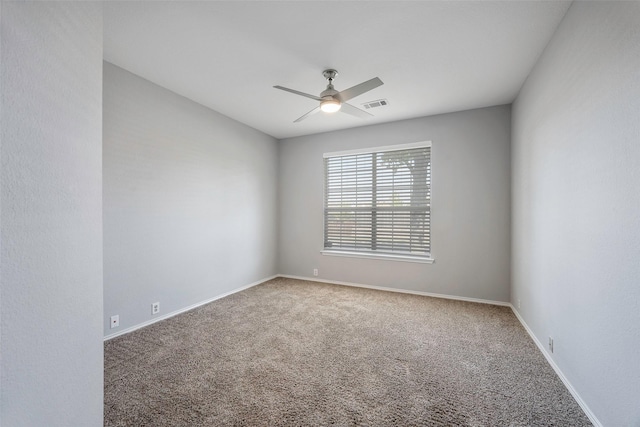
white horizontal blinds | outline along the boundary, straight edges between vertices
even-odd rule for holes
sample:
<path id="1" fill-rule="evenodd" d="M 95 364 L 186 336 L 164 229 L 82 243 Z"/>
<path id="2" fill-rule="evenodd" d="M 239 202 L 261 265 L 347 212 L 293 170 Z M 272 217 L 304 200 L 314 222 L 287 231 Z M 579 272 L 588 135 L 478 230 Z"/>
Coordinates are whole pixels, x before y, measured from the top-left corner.
<path id="1" fill-rule="evenodd" d="M 337 157 L 325 158 L 325 248 L 329 249 L 370 250 L 372 246 L 372 222 L 374 201 L 373 176 L 374 154 L 369 153 Z"/>
<path id="2" fill-rule="evenodd" d="M 383 253 L 403 253 L 427 257 L 430 252 L 430 199 L 431 177 L 430 146 L 420 148 L 330 156 L 325 158 L 325 249 L 351 251 L 373 251 Z"/>
<path id="3" fill-rule="evenodd" d="M 376 240 L 377 245 L 375 249 L 384 252 L 405 252 L 417 255 L 428 255 L 430 251 L 430 189 L 431 185 L 430 154 L 430 147 L 425 147 L 417 149 L 376 153 L 376 157 L 378 165 L 376 177 L 377 185 L 376 209 L 377 213 Z"/>

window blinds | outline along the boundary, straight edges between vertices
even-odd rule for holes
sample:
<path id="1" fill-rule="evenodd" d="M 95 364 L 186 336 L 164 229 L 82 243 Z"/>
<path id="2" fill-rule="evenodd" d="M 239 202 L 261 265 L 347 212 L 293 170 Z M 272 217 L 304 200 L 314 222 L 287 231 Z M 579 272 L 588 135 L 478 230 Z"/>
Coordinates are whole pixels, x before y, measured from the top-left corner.
<path id="1" fill-rule="evenodd" d="M 325 156 L 324 248 L 328 250 L 356 252 L 370 252 L 429 257 L 430 250 L 431 149 L 428 145 L 417 148 Z"/>

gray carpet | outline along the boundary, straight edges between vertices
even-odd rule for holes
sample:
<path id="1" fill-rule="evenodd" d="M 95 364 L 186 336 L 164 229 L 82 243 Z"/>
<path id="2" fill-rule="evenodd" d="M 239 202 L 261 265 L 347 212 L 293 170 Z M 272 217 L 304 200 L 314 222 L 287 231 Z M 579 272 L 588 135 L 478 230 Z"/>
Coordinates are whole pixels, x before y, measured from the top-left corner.
<path id="1" fill-rule="evenodd" d="M 509 308 L 287 279 L 273 280 L 105 343 L 105 426 L 327 426 L 588 426 L 592 425 L 538 350 Z"/>

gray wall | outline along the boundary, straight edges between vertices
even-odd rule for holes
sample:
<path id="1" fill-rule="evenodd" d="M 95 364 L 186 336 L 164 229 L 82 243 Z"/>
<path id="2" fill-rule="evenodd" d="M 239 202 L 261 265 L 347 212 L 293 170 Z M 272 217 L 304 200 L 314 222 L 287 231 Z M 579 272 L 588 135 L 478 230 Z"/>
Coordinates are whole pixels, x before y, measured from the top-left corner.
<path id="1" fill-rule="evenodd" d="M 280 219 L 279 236 L 279 273 L 289 275 L 311 277 L 314 268 L 319 268 L 319 278 L 323 279 L 497 301 L 509 301 L 510 249 L 510 106 L 500 106 L 377 125 L 289 139 L 280 141 L 279 172 Z M 325 256 L 320 253 L 323 246 L 323 153 L 344 150 L 415 142 L 432 140 L 432 254 L 436 261 L 431 264 Z"/>
<path id="2" fill-rule="evenodd" d="M 540 342 L 546 344 L 548 335 L 555 337 L 553 359 L 603 425 L 618 426 L 640 426 L 640 73 L 640 2 L 574 2 L 523 88 L 513 107 L 513 303 L 521 302 L 520 313 Z"/>
<path id="3" fill-rule="evenodd" d="M 276 274 L 277 144 L 275 139 L 164 89 L 109 63 L 104 64 L 103 178 L 104 182 L 104 334 L 108 335 L 153 319 L 150 303 L 160 301 L 162 316 L 215 297 Z M 120 315 L 120 328 L 109 329 L 109 316 Z"/>
<path id="4" fill-rule="evenodd" d="M 101 136 L 102 108 L 102 11 L 99 3 L 3 2 L 1 22 L 1 116 L 2 126 L 0 172 L 1 307 L 0 372 L 1 379 L 0 420 L 3 426 L 98 426 L 103 424 L 102 263 L 102 153 Z"/>

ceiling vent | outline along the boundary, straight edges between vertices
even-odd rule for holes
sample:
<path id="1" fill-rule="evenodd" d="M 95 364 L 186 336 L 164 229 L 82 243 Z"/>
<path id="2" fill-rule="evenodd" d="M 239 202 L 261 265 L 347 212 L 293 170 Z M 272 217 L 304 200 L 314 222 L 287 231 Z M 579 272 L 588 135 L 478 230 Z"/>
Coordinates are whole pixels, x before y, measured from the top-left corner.
<path id="1" fill-rule="evenodd" d="M 385 99 L 380 99 L 378 100 L 372 101 L 365 103 L 361 104 L 365 109 L 369 109 L 378 107 L 387 106 L 389 102 Z"/>

